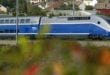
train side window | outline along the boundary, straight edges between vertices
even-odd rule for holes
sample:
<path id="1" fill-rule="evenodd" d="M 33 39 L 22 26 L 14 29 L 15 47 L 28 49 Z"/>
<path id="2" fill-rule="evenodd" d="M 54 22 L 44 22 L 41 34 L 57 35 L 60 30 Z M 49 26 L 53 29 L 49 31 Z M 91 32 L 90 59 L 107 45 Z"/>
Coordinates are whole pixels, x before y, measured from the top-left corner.
<path id="1" fill-rule="evenodd" d="M 89 20 L 91 18 L 89 17 L 68 17 L 68 20 Z"/>
<path id="2" fill-rule="evenodd" d="M 21 18 L 20 23 L 24 23 L 24 21 L 26 20 L 22 19 Z"/>
<path id="3" fill-rule="evenodd" d="M 4 22 L 4 20 L 0 20 L 0 23 L 3 24 Z"/>
<path id="4" fill-rule="evenodd" d="M 9 20 L 5 20 L 5 23 L 9 23 Z"/>
<path id="5" fill-rule="evenodd" d="M 102 22 L 99 21 L 96 23 L 100 24 Z"/>
<path id="6" fill-rule="evenodd" d="M 20 24 L 20 19 L 18 19 L 18 24 L 19 22 Z M 17 20 L 14 20 L 15 24 L 17 21 Z"/>
<path id="7" fill-rule="evenodd" d="M 10 23 L 15 23 L 15 20 L 10 20 Z"/>
<path id="8" fill-rule="evenodd" d="M 74 20 L 74 17 L 68 17 L 68 20 Z"/>
<path id="9" fill-rule="evenodd" d="M 26 23 L 30 23 L 30 19 L 26 19 Z"/>
<path id="10" fill-rule="evenodd" d="M 1 25 L 1 21 L 0 19 L 0 23 Z"/>

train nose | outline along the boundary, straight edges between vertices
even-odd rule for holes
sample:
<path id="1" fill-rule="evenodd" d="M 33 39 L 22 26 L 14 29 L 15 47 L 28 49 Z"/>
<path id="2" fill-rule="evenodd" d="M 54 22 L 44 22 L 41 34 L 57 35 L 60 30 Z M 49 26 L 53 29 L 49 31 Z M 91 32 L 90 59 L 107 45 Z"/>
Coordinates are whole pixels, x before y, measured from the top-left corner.
<path id="1" fill-rule="evenodd" d="M 110 39 L 110 32 L 108 32 L 107 34 L 107 38 L 108 36 Z"/>

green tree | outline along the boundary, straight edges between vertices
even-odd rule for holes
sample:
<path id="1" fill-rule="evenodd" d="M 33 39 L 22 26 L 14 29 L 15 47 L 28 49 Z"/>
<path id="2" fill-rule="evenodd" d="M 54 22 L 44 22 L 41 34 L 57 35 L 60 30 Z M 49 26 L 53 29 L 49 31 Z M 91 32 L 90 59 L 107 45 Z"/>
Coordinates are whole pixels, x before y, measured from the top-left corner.
<path id="1" fill-rule="evenodd" d="M 24 15 L 22 16 L 27 15 L 27 2 L 24 0 L 19 0 L 19 12 L 20 14 L 18 15 Z"/>
<path id="2" fill-rule="evenodd" d="M 27 1 L 25 0 L 18 0 L 19 2 L 19 16 L 27 16 L 25 15 L 32 16 L 36 16 L 40 15 L 45 16 L 46 15 L 46 11 L 42 10 L 38 7 L 38 5 L 33 4 L 35 5 L 28 3 L 28 4 L 27 6 Z M 16 14 L 16 0 L 0 0 L 0 4 L 5 5 L 3 6 L 8 7 L 8 12 L 12 13 L 13 16 L 17 15 Z"/>
<path id="3" fill-rule="evenodd" d="M 0 0 L 0 4 L 1 4 L 7 7 L 12 8 L 16 5 L 16 0 Z"/>
<path id="4" fill-rule="evenodd" d="M 45 16 L 46 15 L 46 11 L 44 11 L 37 6 L 38 5 L 28 4 L 27 9 L 27 14 L 30 16 Z"/>
<path id="5" fill-rule="evenodd" d="M 93 10 L 93 6 L 86 6 L 86 8 L 84 9 L 89 10 Z"/>

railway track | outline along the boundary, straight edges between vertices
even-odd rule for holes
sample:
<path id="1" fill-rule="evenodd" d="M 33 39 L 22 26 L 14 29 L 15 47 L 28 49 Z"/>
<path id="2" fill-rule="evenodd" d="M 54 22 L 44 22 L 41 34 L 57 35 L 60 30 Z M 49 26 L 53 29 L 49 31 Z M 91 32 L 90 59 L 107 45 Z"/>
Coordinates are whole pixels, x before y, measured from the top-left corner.
<path id="1" fill-rule="evenodd" d="M 12 46 L 16 45 L 16 41 L 14 40 L 0 40 L 0 45 L 12 45 Z"/>
<path id="2" fill-rule="evenodd" d="M 110 40 L 106 40 L 100 41 L 96 40 L 92 41 L 94 40 L 89 41 L 83 40 L 78 40 L 76 41 L 82 45 L 83 46 L 87 46 L 85 45 L 91 44 L 97 46 L 110 46 Z M 0 45 L 16 45 L 16 41 L 14 40 L 0 40 Z"/>
<path id="3" fill-rule="evenodd" d="M 85 46 L 89 44 L 91 44 L 97 46 L 110 46 L 110 39 L 109 41 L 105 40 L 107 41 L 78 41 L 78 43 L 79 43 L 83 46 Z"/>

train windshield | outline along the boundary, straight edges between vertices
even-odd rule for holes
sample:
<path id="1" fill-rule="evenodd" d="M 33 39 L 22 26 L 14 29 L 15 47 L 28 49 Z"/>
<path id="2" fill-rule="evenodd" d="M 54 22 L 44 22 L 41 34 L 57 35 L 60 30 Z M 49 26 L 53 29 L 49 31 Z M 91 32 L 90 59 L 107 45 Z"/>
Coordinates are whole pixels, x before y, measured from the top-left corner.
<path id="1" fill-rule="evenodd" d="M 100 16 L 105 20 L 110 24 L 110 18 L 106 16 Z"/>
<path id="2" fill-rule="evenodd" d="M 110 18 L 108 19 L 105 20 L 110 24 Z"/>
<path id="3" fill-rule="evenodd" d="M 110 18 L 105 18 L 105 19 L 110 25 Z"/>

